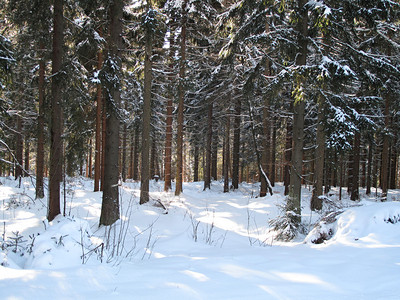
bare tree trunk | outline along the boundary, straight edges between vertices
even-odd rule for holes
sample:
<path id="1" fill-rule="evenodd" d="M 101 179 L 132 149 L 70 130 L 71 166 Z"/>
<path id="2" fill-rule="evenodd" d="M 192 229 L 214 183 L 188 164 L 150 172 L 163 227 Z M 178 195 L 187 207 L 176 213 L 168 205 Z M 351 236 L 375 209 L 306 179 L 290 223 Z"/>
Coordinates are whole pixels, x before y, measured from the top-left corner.
<path id="1" fill-rule="evenodd" d="M 183 134 L 183 130 L 184 114 L 183 116 L 185 90 L 183 81 L 185 77 L 186 43 L 186 26 L 187 18 L 186 14 L 187 4 L 187 0 L 184 0 L 182 4 L 182 18 L 181 31 L 180 66 L 179 78 L 178 91 L 178 99 L 177 134 L 177 161 L 176 180 L 176 184 L 175 195 L 177 196 L 181 194 L 183 190 Z"/>
<path id="2" fill-rule="evenodd" d="M 230 117 L 228 114 L 226 122 L 225 135 L 225 143 L 224 160 L 224 171 L 223 169 L 224 175 L 224 193 L 229 192 L 229 168 L 230 162 L 229 164 L 230 158 Z"/>
<path id="3" fill-rule="evenodd" d="M 211 159 L 211 178 L 214 180 L 218 180 L 218 165 L 217 167 L 218 159 L 218 130 L 213 130 L 212 141 L 212 147 L 211 152 L 212 150 Z"/>
<path id="4" fill-rule="evenodd" d="M 97 84 L 96 99 L 96 118 L 95 141 L 95 158 L 94 181 L 94 192 L 99 191 L 99 186 L 101 174 L 101 154 L 102 136 L 101 132 L 102 116 L 102 106 L 103 108 L 102 99 L 102 92 L 101 83 Z M 98 71 L 102 68 L 103 54 L 101 50 L 98 52 L 97 63 L 97 69 Z"/>
<path id="5" fill-rule="evenodd" d="M 359 198 L 359 179 L 360 159 L 360 143 L 361 135 L 359 131 L 358 130 L 355 134 L 354 140 L 353 153 L 353 166 L 352 175 L 353 175 L 352 179 L 351 200 L 355 201 L 360 199 Z"/>
<path id="6" fill-rule="evenodd" d="M 272 144 L 271 149 L 272 147 L 271 156 L 271 170 L 270 179 L 272 187 L 276 186 L 275 185 L 276 177 L 276 142 L 277 136 L 276 121 L 277 119 L 275 115 L 273 119 L 272 132 Z"/>
<path id="7" fill-rule="evenodd" d="M 29 140 L 27 135 L 25 135 L 25 144 L 24 149 L 25 147 L 24 156 L 24 169 L 23 176 L 25 177 L 29 176 L 30 160 L 30 145 Z"/>
<path id="8" fill-rule="evenodd" d="M 381 201 L 383 202 L 387 200 L 388 184 L 388 180 L 389 158 L 389 133 L 388 135 L 390 124 L 390 115 L 389 115 L 391 100 L 389 95 L 385 95 L 385 106 L 384 111 L 385 121 L 384 119 L 385 125 L 385 129 L 383 139 L 382 155 L 381 172 L 381 180 L 382 190 Z"/>
<path id="9" fill-rule="evenodd" d="M 62 67 L 63 55 L 63 0 L 54 0 L 53 25 L 53 39 L 52 62 L 52 80 L 51 89 L 52 93 L 51 106 L 51 118 L 50 133 L 51 137 L 50 156 L 49 200 L 47 218 L 51 222 L 60 212 L 60 183 L 62 179 L 63 152 L 62 129 L 63 125 L 62 110 L 61 76 L 58 74 Z"/>
<path id="10" fill-rule="evenodd" d="M 138 172 L 139 168 L 139 163 L 138 159 L 139 153 L 139 126 L 137 125 L 135 126 L 134 139 L 134 151 L 133 158 L 131 158 L 133 161 L 133 168 L 132 179 L 135 181 L 139 180 L 139 176 Z"/>
<path id="11" fill-rule="evenodd" d="M 109 57 L 106 64 L 111 64 L 109 70 L 111 78 L 116 78 L 116 80 L 107 84 L 106 110 L 107 114 L 106 121 L 106 136 L 105 153 L 104 176 L 104 186 L 102 204 L 100 219 L 100 225 L 111 225 L 120 218 L 119 205 L 119 141 L 120 121 L 118 117 L 118 113 L 120 102 L 120 82 L 121 63 L 120 52 L 122 45 L 122 21 L 123 0 L 114 0 L 110 5 L 110 35 L 108 43 L 109 49 Z"/>
<path id="12" fill-rule="evenodd" d="M 193 181 L 195 182 L 199 181 L 199 148 L 197 138 L 194 145 L 194 164 L 193 177 Z"/>
<path id="13" fill-rule="evenodd" d="M 304 128 L 305 100 L 301 94 L 302 87 L 305 79 L 298 75 L 299 77 L 294 84 L 298 92 L 295 97 L 295 101 L 293 105 L 293 140 L 292 161 L 290 179 L 289 192 L 287 202 L 287 210 L 294 212 L 291 218 L 294 223 L 299 224 L 301 221 L 301 189 L 303 158 Z M 306 65 L 307 49 L 308 16 L 308 12 L 306 6 L 307 0 L 297 0 L 299 17 L 296 30 L 299 34 L 299 38 L 298 43 L 300 51 L 297 55 L 296 64 L 298 66 L 302 66 Z"/>
<path id="14" fill-rule="evenodd" d="M 211 99 L 209 97 L 208 102 L 207 127 L 206 148 L 205 166 L 204 183 L 204 190 L 212 188 L 211 187 L 211 168 L 212 152 L 213 126 L 213 103 Z"/>
<path id="15" fill-rule="evenodd" d="M 44 174 L 44 109 L 43 107 L 44 103 L 45 89 L 44 85 L 45 69 L 45 64 L 43 56 L 39 63 L 39 91 L 38 106 L 39 110 L 37 122 L 37 143 L 36 166 L 36 198 L 44 198 L 44 182 L 43 178 Z M 39 48 L 43 50 L 44 46 L 43 43 L 40 43 Z"/>
<path id="16" fill-rule="evenodd" d="M 100 190 L 103 191 L 104 189 L 104 176 L 105 156 L 105 151 L 107 135 L 106 132 L 106 125 L 107 127 L 106 120 L 106 101 L 102 101 L 103 105 L 101 106 L 103 107 L 102 112 L 103 110 L 102 117 L 102 142 L 101 149 L 102 147 L 101 155 L 101 159 L 100 184 Z"/>
<path id="17" fill-rule="evenodd" d="M 15 144 L 15 150 L 16 148 L 15 155 L 16 160 L 15 162 L 16 166 L 15 171 L 15 180 L 21 179 L 23 175 L 23 136 L 22 132 L 23 128 L 22 123 L 22 118 L 19 113 L 18 115 L 17 113 L 16 119 L 16 123 Z"/>
<path id="18" fill-rule="evenodd" d="M 373 143 L 372 139 L 370 140 L 368 151 L 368 157 L 367 168 L 366 193 L 368 195 L 370 195 L 371 191 L 371 187 L 372 177 L 371 179 L 372 173 L 373 154 Z"/>
<path id="19" fill-rule="evenodd" d="M 233 166 L 232 171 L 232 183 L 233 189 L 238 189 L 239 185 L 239 179 L 240 157 L 240 136 L 241 114 L 241 100 L 238 96 L 238 98 L 235 102 L 235 106 L 234 127 L 234 131 L 232 155 L 232 162 Z"/>
<path id="20" fill-rule="evenodd" d="M 288 118 L 287 120 L 286 129 L 285 150 L 284 174 L 284 178 L 283 179 L 285 188 L 284 195 L 288 195 L 289 191 L 290 177 L 290 168 L 292 156 L 292 134 L 293 129 L 292 120 Z"/>
<path id="21" fill-rule="evenodd" d="M 144 87 L 144 99 L 142 121 L 142 139 L 141 162 L 141 183 L 140 204 L 148 203 L 149 199 L 150 161 L 149 162 L 150 141 L 151 103 L 152 99 L 151 95 L 152 83 L 152 63 L 151 59 L 152 53 L 152 48 L 153 38 L 152 33 L 150 29 L 146 31 L 145 54 Z M 148 9 L 151 10 L 150 6 Z"/>
<path id="22" fill-rule="evenodd" d="M 324 168 L 325 162 L 325 135 L 323 122 L 324 116 L 324 111 L 323 107 L 325 103 L 324 97 L 320 94 L 318 104 L 318 122 L 317 126 L 316 139 L 317 147 L 315 153 L 314 181 L 314 183 L 311 201 L 311 209 L 315 211 L 317 210 L 321 210 L 323 205 L 322 201 L 323 200 L 319 197 L 323 195 Z"/>

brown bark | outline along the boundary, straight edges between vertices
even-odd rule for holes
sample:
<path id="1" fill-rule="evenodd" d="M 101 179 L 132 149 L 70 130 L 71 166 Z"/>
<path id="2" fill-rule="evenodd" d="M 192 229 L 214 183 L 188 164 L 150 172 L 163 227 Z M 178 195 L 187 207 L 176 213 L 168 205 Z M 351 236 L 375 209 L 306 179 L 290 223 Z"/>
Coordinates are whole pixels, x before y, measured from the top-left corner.
<path id="1" fill-rule="evenodd" d="M 141 163 L 141 183 L 140 204 L 148 203 L 149 199 L 150 161 L 149 162 L 150 138 L 151 107 L 151 97 L 152 65 L 151 57 L 152 55 L 152 34 L 150 30 L 146 31 L 145 44 L 145 53 L 144 86 L 144 100 L 142 120 L 142 140 Z"/>
<path id="2" fill-rule="evenodd" d="M 47 218 L 51 222 L 60 212 L 60 183 L 62 179 L 63 152 L 62 129 L 62 105 L 61 80 L 59 72 L 62 66 L 63 56 L 63 0 L 54 0 L 53 25 L 53 38 L 52 61 L 52 80 L 51 89 L 52 93 L 51 106 L 51 118 L 50 133 L 51 137 L 50 158 L 49 198 Z"/>
<path id="3" fill-rule="evenodd" d="M 108 62 L 113 64 L 113 74 L 109 74 L 114 78 L 118 79 L 107 87 L 106 106 L 107 117 L 106 115 L 106 137 L 105 150 L 104 173 L 104 187 L 100 220 L 99 224 L 107 226 L 112 224 L 120 218 L 119 209 L 119 187 L 118 183 L 119 177 L 119 138 L 120 122 L 118 116 L 118 111 L 120 103 L 120 89 L 119 82 L 121 63 L 120 54 L 120 50 L 122 46 L 122 21 L 123 0 L 114 0 L 110 5 L 110 34 L 108 42 L 110 61 Z"/>
<path id="4" fill-rule="evenodd" d="M 351 200 L 355 201 L 359 200 L 359 179 L 360 159 L 360 144 L 361 136 L 360 132 L 356 132 L 355 135 L 354 139 L 353 152 L 353 159 L 352 178 L 351 199 Z"/>
<path id="5" fill-rule="evenodd" d="M 389 95 L 385 95 L 385 106 L 384 111 L 385 121 L 384 119 L 385 126 L 385 130 L 383 138 L 382 154 L 381 173 L 381 184 L 382 190 L 381 201 L 383 202 L 387 200 L 388 184 L 388 180 L 389 158 L 389 146 L 390 144 L 389 137 L 390 117 L 389 113 L 390 109 L 390 104 L 391 100 Z"/>
<path id="6" fill-rule="evenodd" d="M 241 100 L 239 97 L 235 102 L 235 106 L 234 127 L 233 129 L 234 133 L 233 139 L 232 160 L 232 183 L 233 189 L 238 189 L 239 185 L 239 178 L 240 156 L 240 136 L 241 114 Z"/>
<path id="7" fill-rule="evenodd" d="M 130 159 L 133 160 L 133 164 L 132 169 L 133 167 L 132 179 L 135 181 L 139 180 L 139 159 L 138 161 L 139 153 L 139 125 L 135 126 L 134 141 L 134 153 L 133 158 Z"/>
<path id="8" fill-rule="evenodd" d="M 193 181 L 195 182 L 199 181 L 199 148 L 197 140 L 196 139 L 194 146 L 194 164 L 193 177 Z"/>
<path id="9" fill-rule="evenodd" d="M 186 42 L 186 26 L 187 18 L 186 14 L 187 4 L 187 0 L 184 0 L 182 4 L 182 20 L 181 29 L 180 62 L 179 80 L 178 89 L 178 102 L 177 131 L 177 155 L 176 184 L 175 195 L 177 196 L 181 194 L 183 190 L 183 127 L 184 117 L 183 113 L 184 107 L 184 99 L 185 91 L 183 82 L 185 78 Z"/>
<path id="10" fill-rule="evenodd" d="M 15 150 L 16 148 L 15 155 L 15 160 L 16 158 L 15 165 L 15 180 L 20 179 L 23 175 L 23 146 L 22 123 L 22 119 L 19 113 L 16 117 L 16 123 L 15 144 Z"/>
<path id="11" fill-rule="evenodd" d="M 44 173 L 44 113 L 43 109 L 45 92 L 44 82 L 45 72 L 45 63 L 43 57 L 39 63 L 39 80 L 38 84 L 39 86 L 38 109 L 39 109 L 37 121 L 37 142 L 36 165 L 36 198 L 44 198 L 44 183 L 43 179 Z M 38 47 L 43 50 L 44 45 L 41 43 Z"/>
<path id="12" fill-rule="evenodd" d="M 204 186 L 204 190 L 212 188 L 211 187 L 211 171 L 212 149 L 213 129 L 212 131 L 213 123 L 213 103 L 211 99 L 209 97 L 208 102 L 207 124 L 207 133 L 205 149 L 206 153 L 205 162 Z"/>
<path id="13" fill-rule="evenodd" d="M 226 120 L 225 137 L 224 143 L 225 147 L 224 156 L 223 158 L 224 162 L 224 167 L 223 171 L 224 175 L 224 193 L 229 192 L 229 175 L 230 155 L 230 116 L 227 116 Z"/>
<path id="14" fill-rule="evenodd" d="M 288 118 L 287 121 L 286 128 L 285 149 L 284 162 L 284 166 L 283 179 L 285 188 L 284 193 L 284 195 L 288 195 L 289 191 L 290 177 L 290 168 L 292 153 L 292 133 L 293 129 L 292 120 Z"/>
<path id="15" fill-rule="evenodd" d="M 99 191 L 99 186 L 101 175 L 101 154 L 102 146 L 101 148 L 102 142 L 102 106 L 103 108 L 102 99 L 102 89 L 101 84 L 97 84 L 96 97 L 96 118 L 95 141 L 95 157 L 94 180 L 94 192 Z M 103 59 L 103 52 L 99 49 L 97 60 L 97 70 L 101 70 Z"/>

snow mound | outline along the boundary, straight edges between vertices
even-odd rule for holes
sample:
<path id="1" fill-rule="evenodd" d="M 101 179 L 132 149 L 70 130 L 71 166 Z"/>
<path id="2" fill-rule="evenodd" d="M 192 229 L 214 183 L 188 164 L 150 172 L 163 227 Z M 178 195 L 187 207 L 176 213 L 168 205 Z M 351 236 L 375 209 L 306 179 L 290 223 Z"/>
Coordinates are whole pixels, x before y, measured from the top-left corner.
<path id="1" fill-rule="evenodd" d="M 88 261 L 94 261 L 93 257 L 97 259 L 97 251 L 98 247 L 92 243 L 91 238 L 92 234 L 88 223 L 84 220 L 66 217 L 59 215 L 53 221 L 49 223 L 47 229 L 42 233 L 36 236 L 31 247 L 31 254 L 26 263 L 24 268 L 41 269 L 53 269 L 74 267 Z"/>
<path id="2" fill-rule="evenodd" d="M 327 237 L 323 240 L 328 240 L 332 243 L 339 243 L 348 245 L 372 247 L 380 245 L 381 246 L 396 245 L 400 244 L 400 202 L 384 202 L 386 203 L 365 204 L 362 206 L 349 209 L 342 213 L 335 216 L 330 222 L 325 220 L 321 221 L 305 238 L 305 242 L 310 243 L 318 243 L 322 241 L 318 238 Z"/>

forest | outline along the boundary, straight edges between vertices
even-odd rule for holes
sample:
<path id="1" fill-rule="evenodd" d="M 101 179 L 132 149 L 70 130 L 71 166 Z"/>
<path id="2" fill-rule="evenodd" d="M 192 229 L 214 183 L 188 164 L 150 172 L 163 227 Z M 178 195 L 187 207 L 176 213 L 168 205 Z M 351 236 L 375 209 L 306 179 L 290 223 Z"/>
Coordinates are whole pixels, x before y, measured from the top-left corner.
<path id="1" fill-rule="evenodd" d="M 400 0 L 2 0 L 0 4 L 0 238 L 0 298 L 11 299 L 63 299 L 67 298 L 88 299 L 132 299 L 132 288 L 140 300 L 173 297 L 179 299 L 336 299 L 346 297 L 360 299 L 397 299 L 399 281 L 400 161 Z"/>
<path id="2" fill-rule="evenodd" d="M 53 1 L 25 1 L 7 0 L 1 6 L 0 42 L 1 116 L 0 128 L 1 148 L 0 175 L 16 177 L 32 176 L 36 182 L 36 197 L 44 198 L 44 178 L 49 177 L 48 220 L 60 214 L 60 183 L 68 176 L 85 176 L 94 180 L 94 191 L 103 190 L 103 206 L 100 224 L 109 225 L 119 219 L 118 186 L 120 181 L 132 180 L 141 182 L 140 204 L 149 202 L 149 180 L 156 178 L 164 180 L 164 190 L 169 192 L 175 182 L 175 195 L 181 195 L 183 182 L 204 181 L 204 190 L 209 189 L 214 180 L 224 180 L 224 193 L 237 189 L 240 182 L 261 182 L 259 196 L 271 194 L 275 182 L 284 182 L 290 221 L 295 224 L 301 221 L 301 185 L 313 186 L 311 209 L 319 211 L 330 188 L 338 186 L 355 201 L 359 200 L 360 186 L 385 201 L 388 189 L 397 189 L 399 173 L 398 153 L 400 121 L 399 106 L 399 61 L 399 1 L 305 1 L 205 1 L 183 0 L 151 1 Z"/>

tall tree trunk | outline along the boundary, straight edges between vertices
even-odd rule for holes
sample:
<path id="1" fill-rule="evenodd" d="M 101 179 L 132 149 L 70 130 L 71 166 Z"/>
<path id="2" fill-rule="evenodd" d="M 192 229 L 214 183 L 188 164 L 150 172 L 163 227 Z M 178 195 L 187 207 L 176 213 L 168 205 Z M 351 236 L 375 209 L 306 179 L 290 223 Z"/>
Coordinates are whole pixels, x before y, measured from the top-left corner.
<path id="1" fill-rule="evenodd" d="M 314 179 L 314 183 L 311 201 L 311 209 L 315 211 L 317 210 L 321 210 L 323 203 L 321 198 L 319 197 L 323 195 L 324 170 L 325 160 L 325 135 L 323 122 L 324 116 L 324 107 L 325 101 L 324 96 L 320 95 L 318 100 L 318 116 L 316 138 L 317 147 L 315 152 Z"/>
<path id="2" fill-rule="evenodd" d="M 177 155 L 176 184 L 175 195 L 177 196 L 181 194 L 183 190 L 183 130 L 184 114 L 183 116 L 185 91 L 184 84 L 185 75 L 186 45 L 186 26 L 187 18 L 186 14 L 187 4 L 187 0 L 184 0 L 182 4 L 182 19 L 181 30 L 180 61 L 179 81 L 178 88 L 178 99 L 177 134 Z"/>
<path id="3" fill-rule="evenodd" d="M 276 123 L 277 119 L 275 115 L 273 118 L 272 133 L 271 158 L 271 170 L 270 179 L 272 187 L 276 186 L 275 185 L 276 177 L 276 150 L 277 130 L 277 125 Z"/>
<path id="4" fill-rule="evenodd" d="M 24 158 L 24 169 L 23 176 L 25 177 L 29 176 L 30 160 L 30 145 L 29 140 L 27 135 L 25 135 L 25 144 L 24 149 L 25 147 Z"/>
<path id="5" fill-rule="evenodd" d="M 23 131 L 22 118 L 19 112 L 16 116 L 16 123 L 15 144 L 15 150 L 16 148 L 15 155 L 16 160 L 15 162 L 16 166 L 15 171 L 15 180 L 21 179 L 23 175 L 23 138 L 22 129 Z"/>
<path id="6" fill-rule="evenodd" d="M 224 193 L 229 192 L 229 179 L 230 151 L 230 117 L 228 114 L 226 122 L 225 135 L 225 139 L 224 143 L 225 145 L 224 158 L 223 156 L 224 162 L 224 167 L 223 171 L 224 175 Z"/>
<path id="7" fill-rule="evenodd" d="M 100 186 L 99 186 L 101 174 L 101 159 L 102 131 L 101 127 L 102 121 L 102 106 L 103 108 L 102 99 L 102 88 L 100 83 L 97 84 L 96 97 L 96 118 L 95 141 L 95 158 L 94 181 L 94 192 L 99 191 Z M 103 56 L 103 52 L 99 49 L 97 60 L 97 70 L 99 71 L 102 66 Z"/>
<path id="8" fill-rule="evenodd" d="M 156 145 L 155 140 L 156 139 L 152 138 L 151 147 L 150 164 L 150 179 L 154 179 L 154 177 L 156 174 Z"/>
<path id="9" fill-rule="evenodd" d="M 389 188 L 392 189 L 396 189 L 397 168 L 397 160 L 398 154 L 396 146 L 396 138 L 394 138 L 393 142 L 392 140 L 391 154 L 390 159 L 391 157 L 390 164 L 390 175 Z"/>
<path id="10" fill-rule="evenodd" d="M 232 155 L 232 166 L 233 164 L 232 173 L 232 183 L 233 189 L 238 189 L 239 185 L 239 179 L 240 157 L 240 136 L 241 114 L 241 100 L 239 96 L 235 102 L 235 106 L 234 127 L 233 131 L 234 131 Z"/>
<path id="11" fill-rule="evenodd" d="M 140 204 L 148 203 L 149 199 L 150 162 L 149 160 L 150 140 L 151 105 L 152 73 L 152 60 L 151 62 L 153 37 L 150 29 L 147 29 L 145 36 L 145 58 L 144 81 L 144 99 L 142 121 L 142 140 L 141 163 L 141 183 Z M 151 8 L 149 5 L 149 11 Z"/>
<path id="12" fill-rule="evenodd" d="M 102 147 L 101 154 L 100 181 L 100 190 L 103 191 L 104 189 L 104 176 L 105 156 L 106 140 L 107 136 L 106 131 L 107 122 L 106 121 L 106 100 L 105 102 L 103 98 L 102 104 L 103 102 L 102 109 L 102 142 L 101 149 Z"/>
<path id="13" fill-rule="evenodd" d="M 138 172 L 139 168 L 139 162 L 138 158 L 139 154 L 139 125 L 137 125 L 135 126 L 134 137 L 134 151 L 133 158 L 131 158 L 133 161 L 133 168 L 132 179 L 135 181 L 139 180 L 139 176 Z"/>
<path id="14" fill-rule="evenodd" d="M 211 152 L 212 150 L 211 159 L 211 178 L 214 180 L 218 180 L 218 165 L 217 167 L 218 161 L 218 145 L 219 139 L 218 134 L 218 130 L 213 130 L 212 141 L 212 147 Z"/>
<path id="15" fill-rule="evenodd" d="M 169 58 L 170 62 L 169 67 L 169 82 L 170 86 L 169 88 L 167 104 L 166 113 L 166 131 L 164 157 L 164 191 L 170 191 L 172 184 L 172 171 L 171 167 L 172 163 L 172 146 L 173 130 L 172 126 L 173 122 L 173 91 L 172 93 L 174 87 L 173 83 L 174 79 L 173 72 L 175 50 L 174 43 L 175 38 L 171 28 L 169 40 L 170 46 Z"/>
<path id="16" fill-rule="evenodd" d="M 381 201 L 383 202 L 387 200 L 388 184 L 388 180 L 389 158 L 389 147 L 390 143 L 389 138 L 390 117 L 389 113 L 390 109 L 391 100 L 389 95 L 386 95 L 384 99 L 385 99 L 385 105 L 384 112 L 385 120 L 384 118 L 385 127 L 383 139 L 382 153 L 381 174 L 381 182 L 382 190 Z"/>
<path id="17" fill-rule="evenodd" d="M 353 151 L 353 166 L 352 175 L 353 175 L 352 179 L 351 200 L 355 201 L 360 199 L 359 198 L 359 179 L 360 159 L 360 145 L 361 135 L 359 131 L 358 130 L 355 134 L 354 140 Z"/>
<path id="18" fill-rule="evenodd" d="M 127 127 L 126 122 L 123 126 L 123 130 L 122 147 L 121 152 L 122 150 L 122 157 L 121 162 L 122 160 L 121 173 L 122 181 L 125 182 L 126 182 L 127 174 Z"/>
<path id="19" fill-rule="evenodd" d="M 211 165 L 212 155 L 213 125 L 213 104 L 212 100 L 208 97 L 207 129 L 207 133 L 205 149 L 206 151 L 204 177 L 204 190 L 212 188 L 211 187 Z"/>
<path id="20" fill-rule="evenodd" d="M 261 164 L 262 167 L 261 172 L 264 172 L 269 178 L 270 171 L 269 173 L 270 155 L 270 132 L 271 134 L 270 126 L 271 122 L 270 122 L 269 99 L 265 99 L 264 103 L 263 112 L 263 136 L 262 141 Z M 260 192 L 259 196 L 264 198 L 267 194 L 267 190 L 268 186 L 267 177 L 260 173 L 259 176 L 261 180 L 260 188 Z"/>
<path id="21" fill-rule="evenodd" d="M 44 106 L 45 89 L 44 85 L 45 73 L 45 62 L 42 53 L 42 57 L 39 63 L 39 80 L 38 84 L 39 86 L 38 109 L 39 109 L 37 121 L 37 142 L 36 165 L 36 198 L 44 198 L 44 179 L 43 181 L 44 173 Z M 40 43 L 39 48 L 43 50 L 44 46 L 43 43 Z"/>
<path id="22" fill-rule="evenodd" d="M 193 181 L 195 182 L 199 181 L 199 148 L 197 138 L 194 143 L 194 164 L 193 177 Z"/>
<path id="23" fill-rule="evenodd" d="M 292 156 L 292 142 L 293 128 L 292 119 L 288 118 L 287 119 L 286 130 L 285 145 L 284 166 L 283 179 L 285 188 L 284 193 L 284 195 L 288 195 L 289 191 L 290 177 L 290 168 Z"/>
<path id="24" fill-rule="evenodd" d="M 62 179 L 63 151 L 62 130 L 63 124 L 62 107 L 61 76 L 57 73 L 61 70 L 63 59 L 63 0 L 54 0 L 53 25 L 53 38 L 52 61 L 52 80 L 51 89 L 52 93 L 51 106 L 51 116 L 50 133 L 51 137 L 50 156 L 49 192 L 47 219 L 51 222 L 60 212 L 60 183 Z"/>
<path id="25" fill-rule="evenodd" d="M 113 82 L 108 83 L 107 89 L 106 106 L 107 117 L 106 118 L 106 138 L 105 153 L 104 176 L 104 186 L 102 204 L 100 219 L 100 225 L 111 225 L 120 218 L 119 209 L 119 187 L 118 183 L 119 177 L 119 135 L 120 121 L 118 117 L 118 113 L 120 102 L 120 81 L 121 63 L 120 52 L 122 45 L 122 22 L 123 0 L 114 0 L 110 5 L 110 34 L 108 44 L 109 50 L 107 64 L 111 64 L 109 71 L 113 73 L 108 75 L 112 78 L 114 78 Z"/>
<path id="26" fill-rule="evenodd" d="M 289 193 L 287 201 L 287 210 L 294 212 L 291 218 L 293 223 L 298 224 L 301 222 L 301 189 L 303 158 L 304 119 L 305 109 L 305 101 L 304 97 L 301 93 L 305 79 L 299 74 L 295 84 L 296 88 L 295 97 L 295 101 L 293 105 L 293 140 L 292 161 L 290 179 Z M 297 67 L 306 65 L 307 49 L 308 16 L 308 11 L 306 7 L 307 0 L 298 0 L 298 17 L 296 29 L 299 35 L 298 43 L 300 51 L 297 55 L 296 63 Z"/>
<path id="27" fill-rule="evenodd" d="M 367 170 L 366 187 L 366 194 L 369 195 L 370 195 L 371 191 L 371 187 L 372 177 L 371 179 L 372 173 L 373 155 L 373 140 L 371 139 L 369 143 L 368 154 Z"/>

